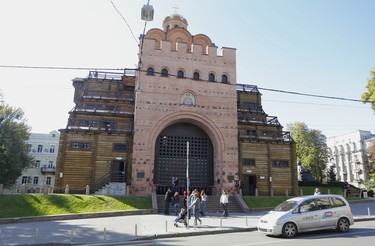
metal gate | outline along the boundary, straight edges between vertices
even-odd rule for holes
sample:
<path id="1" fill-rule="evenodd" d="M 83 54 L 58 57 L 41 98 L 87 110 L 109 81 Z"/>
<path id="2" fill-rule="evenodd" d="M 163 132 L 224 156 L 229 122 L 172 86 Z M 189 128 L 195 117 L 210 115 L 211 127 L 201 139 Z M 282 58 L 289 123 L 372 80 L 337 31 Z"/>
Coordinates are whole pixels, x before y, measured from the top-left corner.
<path id="1" fill-rule="evenodd" d="M 186 123 L 178 123 L 167 128 L 161 133 L 157 139 L 156 145 L 154 183 L 157 187 L 157 194 L 164 194 L 167 188 L 172 186 L 172 181 L 173 177 L 179 177 L 178 191 L 181 193 L 186 189 L 187 154 L 189 159 L 189 173 L 190 185 L 189 189 L 196 188 L 200 190 L 205 189 L 206 193 L 210 194 L 214 183 L 213 174 L 213 149 L 211 140 L 203 130 L 194 125 Z M 189 153 L 187 147 L 187 142 L 189 142 Z"/>

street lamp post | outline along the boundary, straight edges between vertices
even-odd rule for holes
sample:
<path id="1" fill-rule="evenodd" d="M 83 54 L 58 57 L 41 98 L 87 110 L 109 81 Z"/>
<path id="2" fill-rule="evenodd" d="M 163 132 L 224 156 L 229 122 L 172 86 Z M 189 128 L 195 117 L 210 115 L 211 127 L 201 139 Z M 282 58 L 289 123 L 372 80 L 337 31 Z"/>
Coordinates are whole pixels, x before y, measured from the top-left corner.
<path id="1" fill-rule="evenodd" d="M 189 218 L 190 212 L 189 205 L 190 207 L 189 200 L 190 202 L 189 196 L 190 198 L 189 189 L 190 184 L 189 177 L 189 141 L 187 141 L 187 145 L 186 160 L 187 160 L 186 165 L 187 165 L 186 170 L 186 179 L 187 185 L 186 183 L 187 187 L 187 202 L 186 200 L 187 208 L 187 214 L 188 218 Z M 187 221 L 188 221 L 187 226 L 188 229 L 189 225 L 189 219 Z"/>

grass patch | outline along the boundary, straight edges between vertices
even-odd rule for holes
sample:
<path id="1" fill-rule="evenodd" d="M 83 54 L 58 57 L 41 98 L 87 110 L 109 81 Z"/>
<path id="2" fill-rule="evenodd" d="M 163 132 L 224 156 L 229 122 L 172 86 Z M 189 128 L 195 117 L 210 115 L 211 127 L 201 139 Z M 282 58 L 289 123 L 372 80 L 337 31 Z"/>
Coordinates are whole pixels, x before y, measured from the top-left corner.
<path id="1" fill-rule="evenodd" d="M 122 211 L 142 209 L 151 209 L 151 197 L 141 196 L 120 196 L 116 197 L 106 196 L 78 195 L 56 194 L 45 195 L 41 194 L 19 194 L 15 195 L 0 195 L 0 218 L 6 218 L 32 216 L 41 216 L 52 215 L 103 212 Z"/>

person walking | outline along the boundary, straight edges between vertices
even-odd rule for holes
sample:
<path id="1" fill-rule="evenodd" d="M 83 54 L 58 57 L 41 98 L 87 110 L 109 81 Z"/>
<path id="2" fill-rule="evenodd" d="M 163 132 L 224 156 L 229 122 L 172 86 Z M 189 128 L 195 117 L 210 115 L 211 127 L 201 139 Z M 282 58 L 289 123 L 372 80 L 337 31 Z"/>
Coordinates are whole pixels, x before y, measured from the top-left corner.
<path id="1" fill-rule="evenodd" d="M 206 205 L 207 200 L 207 196 L 204 189 L 201 192 L 200 196 L 201 198 L 201 210 L 200 212 L 202 216 L 205 216 L 205 214 L 207 211 L 207 203 Z"/>
<path id="2" fill-rule="evenodd" d="M 320 195 L 321 193 L 319 188 L 316 188 L 314 192 L 314 195 Z"/>
<path id="3" fill-rule="evenodd" d="M 198 215 L 200 211 L 201 202 L 200 197 L 200 196 L 199 192 L 194 192 L 194 198 L 192 203 L 190 204 L 189 209 L 193 209 L 194 212 L 193 212 L 195 220 L 194 219 L 194 224 L 196 227 L 198 220 L 201 226 L 202 223 L 202 220 L 200 219 Z"/>
<path id="4" fill-rule="evenodd" d="M 168 215 L 169 213 L 169 206 L 172 200 L 173 194 L 171 188 L 168 188 L 167 192 L 165 194 L 165 207 L 164 214 Z"/>
<path id="5" fill-rule="evenodd" d="M 173 199 L 173 205 L 176 217 L 178 215 L 179 211 L 180 203 L 180 199 L 179 192 L 175 192 Z"/>
<path id="6" fill-rule="evenodd" d="M 222 194 L 220 198 L 220 203 L 221 203 L 223 208 L 223 212 L 222 217 L 227 217 L 229 215 L 227 210 L 228 200 L 229 200 L 228 193 L 224 190 L 223 189 Z"/>
<path id="7" fill-rule="evenodd" d="M 186 189 L 183 193 L 183 200 L 184 208 L 187 209 L 187 205 L 188 193 Z"/>

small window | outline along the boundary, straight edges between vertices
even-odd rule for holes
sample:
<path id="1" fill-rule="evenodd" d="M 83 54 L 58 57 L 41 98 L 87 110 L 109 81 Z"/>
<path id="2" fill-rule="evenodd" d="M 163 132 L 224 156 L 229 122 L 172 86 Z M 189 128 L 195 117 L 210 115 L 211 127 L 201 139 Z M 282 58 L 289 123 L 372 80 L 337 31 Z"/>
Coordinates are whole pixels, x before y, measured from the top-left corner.
<path id="1" fill-rule="evenodd" d="M 150 76 L 154 76 L 154 69 L 150 67 L 147 69 L 147 75 Z"/>
<path id="2" fill-rule="evenodd" d="M 53 168 L 54 166 L 54 161 L 49 161 L 48 164 L 48 168 Z"/>
<path id="3" fill-rule="evenodd" d="M 184 78 L 184 72 L 181 70 L 180 69 L 177 73 L 177 77 L 180 78 Z"/>
<path id="4" fill-rule="evenodd" d="M 255 159 L 243 159 L 243 166 L 255 166 Z"/>
<path id="5" fill-rule="evenodd" d="M 209 76 L 209 81 L 211 82 L 215 82 L 215 75 L 212 73 L 210 73 Z"/>
<path id="6" fill-rule="evenodd" d="M 114 143 L 113 146 L 113 152 L 127 152 L 128 150 L 128 148 L 126 144 Z"/>
<path id="7" fill-rule="evenodd" d="M 34 176 L 33 180 L 33 184 L 37 185 L 39 181 L 39 177 L 38 176 Z"/>
<path id="8" fill-rule="evenodd" d="M 51 145 L 50 148 L 49 153 L 55 153 L 55 145 Z"/>
<path id="9" fill-rule="evenodd" d="M 43 145 L 38 145 L 37 153 L 38 152 L 39 153 L 43 151 Z"/>
<path id="10" fill-rule="evenodd" d="M 193 76 L 193 80 L 200 80 L 200 74 L 198 72 L 194 72 Z"/>
<path id="11" fill-rule="evenodd" d="M 227 84 L 228 82 L 228 76 L 224 74 L 223 76 L 222 74 L 222 83 L 223 83 Z"/>
<path id="12" fill-rule="evenodd" d="M 276 167 L 288 167 L 289 165 L 289 161 L 285 160 L 274 160 L 273 162 L 273 166 Z"/>
<path id="13" fill-rule="evenodd" d="M 40 160 L 36 160 L 36 166 L 38 169 L 41 165 L 41 161 Z"/>
<path id="14" fill-rule="evenodd" d="M 72 150 L 91 150 L 91 144 L 87 142 L 71 142 L 70 146 Z"/>
<path id="15" fill-rule="evenodd" d="M 164 68 L 164 69 L 161 70 L 161 77 L 168 77 L 168 70 Z"/>
<path id="16" fill-rule="evenodd" d="M 22 182 L 22 184 L 26 184 L 27 182 L 27 176 L 22 176 L 21 184 Z"/>
<path id="17" fill-rule="evenodd" d="M 51 183 L 52 180 L 51 177 L 47 177 L 46 180 L 46 185 L 51 185 L 52 181 Z"/>

